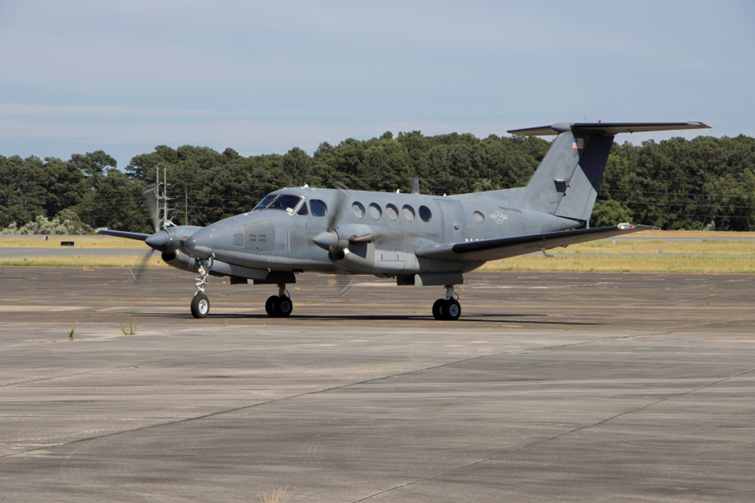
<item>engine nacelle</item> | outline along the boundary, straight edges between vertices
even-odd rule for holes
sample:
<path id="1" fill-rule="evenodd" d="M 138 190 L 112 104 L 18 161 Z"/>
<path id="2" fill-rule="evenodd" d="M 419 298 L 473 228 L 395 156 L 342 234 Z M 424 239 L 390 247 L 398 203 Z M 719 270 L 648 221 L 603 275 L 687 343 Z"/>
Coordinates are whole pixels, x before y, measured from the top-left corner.
<path id="1" fill-rule="evenodd" d="M 171 266 L 185 271 L 194 272 L 198 272 L 198 265 L 195 258 L 180 251 L 176 250 L 169 250 L 162 252 L 161 257 L 164 262 Z"/>

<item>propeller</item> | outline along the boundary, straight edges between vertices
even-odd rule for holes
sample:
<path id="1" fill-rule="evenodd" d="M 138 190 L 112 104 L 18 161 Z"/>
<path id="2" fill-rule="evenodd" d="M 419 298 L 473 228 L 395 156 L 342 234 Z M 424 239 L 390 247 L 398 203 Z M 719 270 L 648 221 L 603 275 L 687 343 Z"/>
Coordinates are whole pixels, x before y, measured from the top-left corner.
<path id="1" fill-rule="evenodd" d="M 160 229 L 158 202 L 157 196 L 155 190 L 155 185 L 148 185 L 143 192 L 143 193 L 149 216 L 153 226 L 155 233 L 159 233 Z M 128 269 L 134 283 L 137 283 L 152 256 L 156 249 L 151 247 L 144 256 L 140 264 L 135 272 L 130 268 Z M 149 240 L 152 236 L 145 241 L 150 245 Z"/>
<path id="2" fill-rule="evenodd" d="M 349 293 L 354 284 L 354 279 L 346 279 L 350 276 L 349 271 L 341 266 L 336 262 L 343 253 L 343 249 L 349 244 L 343 246 L 336 229 L 345 206 L 348 203 L 349 191 L 346 186 L 339 182 L 334 185 L 334 188 L 338 190 L 335 205 L 331 208 L 330 215 L 327 225 L 327 230 L 314 237 L 314 243 L 321 247 L 329 251 L 329 257 L 334 263 L 336 271 L 336 286 L 340 287 L 338 295 L 342 297 Z"/>

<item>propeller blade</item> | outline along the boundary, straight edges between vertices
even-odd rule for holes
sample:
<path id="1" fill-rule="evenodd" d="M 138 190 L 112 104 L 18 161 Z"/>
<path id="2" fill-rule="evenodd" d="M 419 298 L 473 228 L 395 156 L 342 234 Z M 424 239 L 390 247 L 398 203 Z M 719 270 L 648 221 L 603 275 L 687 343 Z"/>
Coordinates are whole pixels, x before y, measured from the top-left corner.
<path id="1" fill-rule="evenodd" d="M 146 187 L 143 193 L 149 216 L 156 234 L 160 229 L 158 202 L 155 190 L 155 185 L 151 185 Z"/>
<path id="2" fill-rule="evenodd" d="M 350 274 L 348 270 L 336 264 L 336 276 L 335 280 L 329 280 L 328 284 L 338 288 L 337 296 L 341 298 L 345 297 L 351 290 L 355 284 L 354 275 Z"/>
<path id="3" fill-rule="evenodd" d="M 131 268 L 128 268 L 130 274 L 134 283 L 137 283 L 148 263 L 151 257 L 155 250 L 151 248 L 143 258 L 135 273 Z"/>
<path id="4" fill-rule="evenodd" d="M 339 297 L 344 297 L 350 292 L 353 287 L 355 283 L 355 280 L 351 279 L 349 279 L 347 284 L 340 289 L 339 293 Z M 341 283 L 345 282 L 345 277 L 344 275 L 343 281 L 339 281 L 339 283 Z"/>
<path id="5" fill-rule="evenodd" d="M 328 222 L 327 231 L 332 232 L 338 222 L 338 218 L 344 208 L 343 208 L 348 196 L 348 189 L 344 185 L 339 182 L 335 184 L 335 188 L 339 190 L 337 197 L 335 206 L 330 213 L 331 215 L 330 219 Z"/>

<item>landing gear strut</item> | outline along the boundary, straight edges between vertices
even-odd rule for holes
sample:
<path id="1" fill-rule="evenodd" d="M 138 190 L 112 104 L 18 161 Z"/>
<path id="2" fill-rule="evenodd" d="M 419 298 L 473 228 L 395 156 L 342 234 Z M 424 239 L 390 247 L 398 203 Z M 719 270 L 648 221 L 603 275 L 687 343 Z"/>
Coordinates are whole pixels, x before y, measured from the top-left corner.
<path id="1" fill-rule="evenodd" d="M 290 315 L 293 309 L 293 304 L 283 283 L 278 284 L 279 292 L 278 296 L 272 296 L 267 299 L 265 306 L 267 314 L 272 317 L 286 317 Z"/>
<path id="2" fill-rule="evenodd" d="M 211 257 L 203 260 L 198 260 L 198 272 L 200 276 L 197 280 L 196 286 L 197 290 L 191 302 L 191 312 L 194 318 L 205 318 L 209 312 L 210 308 L 210 303 L 208 297 L 204 292 L 210 270 L 212 266 L 213 259 Z"/>
<path id="3" fill-rule="evenodd" d="M 446 285 L 446 299 L 439 299 L 433 304 L 432 311 L 434 318 L 438 320 L 456 320 L 460 317 L 461 311 L 460 305 L 457 299 L 458 295 L 454 290 L 453 285 Z"/>

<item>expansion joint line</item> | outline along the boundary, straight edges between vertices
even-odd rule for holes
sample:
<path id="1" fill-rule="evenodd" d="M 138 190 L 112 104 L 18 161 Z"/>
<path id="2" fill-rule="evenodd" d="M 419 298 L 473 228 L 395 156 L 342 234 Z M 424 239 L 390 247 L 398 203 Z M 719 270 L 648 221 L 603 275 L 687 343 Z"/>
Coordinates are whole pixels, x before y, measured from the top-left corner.
<path id="1" fill-rule="evenodd" d="M 656 405 L 683 397 L 712 386 L 755 372 L 755 367 L 733 375 L 716 380 L 685 392 L 676 394 L 624 412 L 615 415 L 593 423 L 575 428 L 541 440 L 492 456 L 422 478 L 404 483 L 372 494 L 353 501 L 352 503 L 358 503 L 389 492 L 456 472 L 493 460 L 500 459 L 505 457 L 568 435 L 602 425 L 617 418 L 647 409 Z"/>
<path id="2" fill-rule="evenodd" d="M 283 401 L 345 389 L 350 387 L 371 384 L 389 379 L 442 368 L 453 365 L 470 362 L 486 358 L 568 347 L 602 343 L 644 336 L 661 335 L 672 332 L 658 332 L 629 335 L 596 341 L 587 341 L 515 350 L 471 357 L 426 367 L 341 385 L 288 396 L 253 404 L 241 406 L 187 418 L 108 433 L 74 440 L 54 446 L 59 447 L 131 433 L 186 423 L 191 421 L 200 420 L 273 404 Z M 32 449 L 0 456 L 0 460 L 21 455 L 41 449 L 47 449 L 51 447 L 41 447 L 37 449 Z M 197 355 L 164 359 L 142 364 L 142 365 L 192 357 L 196 357 Z M 54 379 L 59 377 L 53 377 L 33 381 L 35 382 Z M 239 350 L 230 350 L 212 353 L 214 354 L 231 352 Z M 117 370 L 136 367 L 137 366 L 121 367 Z M 403 485 L 408 485 L 422 481 L 418 480 Z M 362 499 L 368 498 L 382 493 L 377 493 Z M 437 474 L 429 478 L 443 474 Z M 395 489 L 391 488 L 383 492 Z"/>

